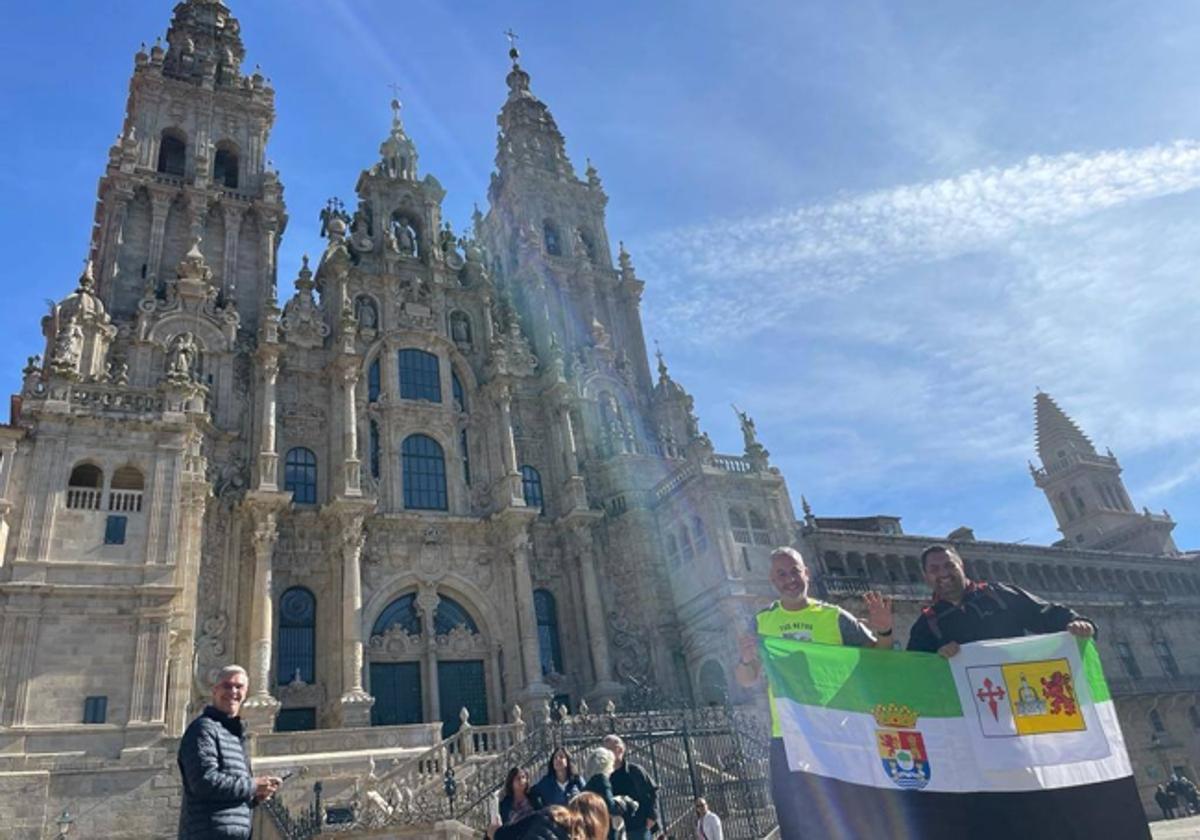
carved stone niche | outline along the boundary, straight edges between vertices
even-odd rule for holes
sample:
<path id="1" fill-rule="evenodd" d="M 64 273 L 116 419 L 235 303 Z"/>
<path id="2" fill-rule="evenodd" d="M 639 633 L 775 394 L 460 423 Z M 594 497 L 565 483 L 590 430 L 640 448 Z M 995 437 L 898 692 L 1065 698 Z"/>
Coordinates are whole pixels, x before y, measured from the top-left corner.
<path id="1" fill-rule="evenodd" d="M 368 644 L 371 660 L 376 662 L 389 661 L 412 656 L 422 654 L 425 648 L 422 634 L 409 634 L 398 624 L 393 624 L 385 633 L 370 637 Z"/>

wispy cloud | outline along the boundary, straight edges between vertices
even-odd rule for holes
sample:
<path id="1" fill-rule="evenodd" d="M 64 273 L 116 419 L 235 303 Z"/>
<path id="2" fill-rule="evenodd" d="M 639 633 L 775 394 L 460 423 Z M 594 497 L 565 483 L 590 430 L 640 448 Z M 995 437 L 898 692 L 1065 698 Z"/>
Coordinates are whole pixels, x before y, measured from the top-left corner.
<path id="1" fill-rule="evenodd" d="M 769 301 L 772 319 L 786 319 L 810 298 L 843 293 L 892 268 L 913 262 L 943 259 L 995 246 L 1026 230 L 1067 223 L 1096 212 L 1145 199 L 1188 191 L 1200 186 L 1200 142 L 1184 141 L 1138 149 L 1030 158 L 1012 167 L 978 169 L 953 178 L 904 186 L 742 220 L 729 220 L 659 233 L 639 243 L 639 262 L 664 285 L 658 303 L 662 319 L 703 326 L 706 334 L 741 332 L 749 322 L 763 326 L 763 300 Z"/>

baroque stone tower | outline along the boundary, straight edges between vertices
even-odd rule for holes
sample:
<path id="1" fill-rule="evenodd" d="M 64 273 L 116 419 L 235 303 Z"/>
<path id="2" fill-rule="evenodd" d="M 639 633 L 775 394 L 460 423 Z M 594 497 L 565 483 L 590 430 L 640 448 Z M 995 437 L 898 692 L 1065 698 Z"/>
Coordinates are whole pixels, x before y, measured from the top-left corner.
<path id="1" fill-rule="evenodd" d="M 1030 467 L 1034 482 L 1046 495 L 1066 543 L 1075 547 L 1152 554 L 1178 554 L 1171 535 L 1174 523 L 1167 514 L 1155 515 L 1147 509 L 1136 511 L 1121 478 L 1121 467 L 1111 451 L 1099 454 L 1090 440 L 1048 394 L 1039 391 L 1035 398 L 1035 424 L 1038 455 L 1042 465 L 1041 469 Z"/>

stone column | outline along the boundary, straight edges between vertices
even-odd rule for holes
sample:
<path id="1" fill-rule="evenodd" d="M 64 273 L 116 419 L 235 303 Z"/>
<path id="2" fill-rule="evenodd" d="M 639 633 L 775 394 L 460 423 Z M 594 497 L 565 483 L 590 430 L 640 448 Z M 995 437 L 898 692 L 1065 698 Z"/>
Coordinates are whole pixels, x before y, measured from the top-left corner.
<path id="1" fill-rule="evenodd" d="M 594 553 L 592 548 L 590 529 L 577 527 L 574 535 L 578 554 L 580 576 L 584 601 L 584 614 L 595 679 L 595 683 L 588 696 L 596 700 L 603 701 L 619 696 L 623 689 L 612 677 L 612 669 L 609 654 L 609 645 L 601 592 L 595 567 Z"/>
<path id="2" fill-rule="evenodd" d="M 118 189 L 109 194 L 110 210 L 99 251 L 103 259 L 97 267 L 98 275 L 99 294 L 109 311 L 112 311 L 115 290 L 111 287 L 117 260 L 118 242 L 128 214 L 128 208 L 133 195 L 131 190 Z"/>
<path id="3" fill-rule="evenodd" d="M 542 680 L 538 632 L 529 559 L 530 547 L 528 534 L 522 529 L 514 540 L 512 549 L 514 584 L 515 590 L 524 687 L 522 691 L 523 700 L 540 702 L 552 693 L 552 688 Z"/>
<path id="4" fill-rule="evenodd" d="M 356 386 L 360 374 L 355 356 L 348 361 L 353 367 L 342 368 L 343 416 L 343 448 L 344 456 L 343 483 L 344 496 L 357 497 L 362 495 L 361 486 L 360 460 L 358 456 Z"/>
<path id="5" fill-rule="evenodd" d="M 363 689 L 364 650 L 362 634 L 362 613 L 361 554 L 365 541 L 364 518 L 361 514 L 340 517 L 340 539 L 343 565 L 342 598 L 343 671 L 342 680 L 343 693 L 338 702 L 338 722 L 340 727 L 364 727 L 370 725 L 370 714 L 375 699 Z"/>
<path id="6" fill-rule="evenodd" d="M 157 281 L 160 275 L 166 220 L 174 195 L 170 193 L 153 192 L 151 200 L 152 212 L 150 239 L 148 253 L 148 280 Z"/>
<path id="7" fill-rule="evenodd" d="M 435 618 L 436 609 L 440 599 L 433 586 L 423 586 L 416 597 L 416 607 L 421 616 L 422 630 L 423 654 L 425 669 L 426 688 L 424 701 L 428 706 L 426 716 L 433 719 L 440 719 L 440 689 L 438 683 Z"/>
<path id="8" fill-rule="evenodd" d="M 276 448 L 276 382 L 279 369 L 278 359 L 273 353 L 262 357 L 261 365 L 263 392 L 262 402 L 260 450 L 256 466 L 258 473 L 256 485 L 259 490 L 278 491 L 278 456 Z"/>
<path id="9" fill-rule="evenodd" d="M 507 480 L 507 489 L 503 490 L 499 503 L 504 506 L 524 506 L 524 501 L 521 480 L 516 458 L 516 450 L 512 427 L 511 410 L 511 390 L 506 384 L 498 389 L 497 401 L 500 417 L 500 436 L 502 464 Z"/>
<path id="10" fill-rule="evenodd" d="M 249 511 L 254 523 L 251 541 L 254 557 L 254 572 L 251 599 L 251 662 L 249 666 L 250 697 L 243 704 L 242 715 L 253 733 L 271 732 L 280 704 L 270 693 L 271 675 L 273 626 L 272 554 L 278 535 L 275 510 L 254 507 Z"/>
<path id="11" fill-rule="evenodd" d="M 569 403 L 564 399 L 557 403 L 555 409 L 567 478 L 564 484 L 564 507 L 568 510 L 584 510 L 588 509 L 586 486 L 580 473 L 573 424 Z"/>

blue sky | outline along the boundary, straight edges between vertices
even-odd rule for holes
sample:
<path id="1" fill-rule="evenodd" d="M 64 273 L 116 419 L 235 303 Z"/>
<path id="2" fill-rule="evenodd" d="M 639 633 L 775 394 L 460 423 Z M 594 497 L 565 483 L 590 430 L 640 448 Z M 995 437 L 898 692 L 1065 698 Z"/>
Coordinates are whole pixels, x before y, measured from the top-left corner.
<path id="1" fill-rule="evenodd" d="M 288 288 L 303 252 L 319 253 L 317 212 L 331 194 L 350 200 L 357 172 L 374 161 L 388 125 L 389 82 L 401 84 L 406 126 L 420 148 L 422 172 L 435 174 L 447 189 L 446 214 L 460 230 L 486 193 L 507 66 L 505 28 L 520 32 L 524 66 L 564 132 L 578 172 L 591 157 L 610 197 L 609 236 L 625 241 L 645 282 L 646 336 L 660 340 L 674 376 L 694 393 L 702 423 L 722 452 L 742 446 L 730 402 L 750 412 L 795 498 L 805 493 L 819 515 L 898 514 L 908 532 L 941 535 L 965 523 L 981 538 L 1048 543 L 1057 537 L 1049 508 L 1028 477 L 1035 387 L 1049 391 L 1096 442 L 1119 455 L 1134 503 L 1172 512 L 1180 547 L 1200 549 L 1200 350 L 1200 113 L 1194 92 L 1200 72 L 1200 5 L 1192 3 L 1075 2 L 1012 4 L 946 2 L 577 4 L 296 0 L 230 0 L 248 47 L 247 71 L 258 62 L 276 86 L 278 115 L 268 152 L 282 176 L 291 219 L 281 247 L 280 288 Z M 173 3 L 24 5 L 0 34 L 0 110 L 6 126 L 6 165 L 0 173 L 0 224 L 6 233 L 6 302 L 0 313 L 0 382 L 14 393 L 25 356 L 42 350 L 39 323 L 47 299 L 68 293 L 80 271 L 106 151 L 119 130 L 134 51 L 165 31 Z"/>

